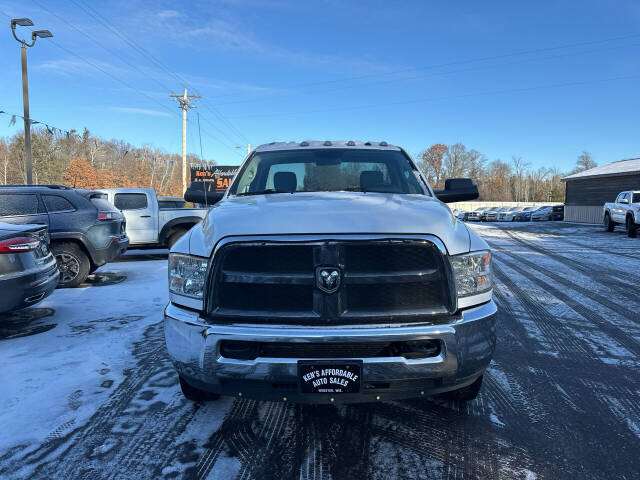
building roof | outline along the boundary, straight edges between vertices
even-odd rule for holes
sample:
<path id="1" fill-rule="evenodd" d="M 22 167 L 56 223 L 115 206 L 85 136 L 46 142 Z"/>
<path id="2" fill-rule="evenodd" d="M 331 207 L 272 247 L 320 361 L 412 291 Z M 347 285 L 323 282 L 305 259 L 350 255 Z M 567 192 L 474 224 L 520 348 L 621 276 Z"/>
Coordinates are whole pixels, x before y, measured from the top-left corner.
<path id="1" fill-rule="evenodd" d="M 280 150 L 293 150 L 309 148 L 315 149 L 320 148 L 350 148 L 365 149 L 400 150 L 400 148 L 383 141 L 379 142 L 346 141 L 342 140 L 332 141 L 317 141 L 310 140 L 301 142 L 274 142 L 262 145 L 256 148 L 256 152 Z"/>
<path id="2" fill-rule="evenodd" d="M 632 158 L 613 162 L 595 167 L 591 169 L 576 173 L 562 178 L 561 181 L 569 181 L 593 178 L 608 177 L 619 176 L 633 174 L 640 174 L 640 158 Z"/>

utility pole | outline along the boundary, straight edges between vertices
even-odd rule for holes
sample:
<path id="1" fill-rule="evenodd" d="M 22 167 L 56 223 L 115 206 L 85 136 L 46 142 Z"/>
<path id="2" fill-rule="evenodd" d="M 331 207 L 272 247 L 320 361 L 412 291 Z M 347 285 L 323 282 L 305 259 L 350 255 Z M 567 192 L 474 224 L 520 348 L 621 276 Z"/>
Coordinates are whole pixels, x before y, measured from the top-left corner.
<path id="1" fill-rule="evenodd" d="M 187 188 L 187 170 L 186 147 L 186 132 L 187 110 L 196 107 L 190 103 L 190 100 L 196 98 L 201 98 L 201 95 L 187 95 L 187 90 L 185 86 L 183 95 L 177 94 L 171 94 L 170 97 L 176 98 L 183 112 L 182 147 L 182 173 L 183 195 Z"/>
<path id="2" fill-rule="evenodd" d="M 23 94 L 24 125 L 25 151 L 26 184 L 32 184 L 32 166 L 31 143 L 31 133 L 30 129 L 31 125 L 29 110 L 28 81 L 27 66 L 27 59 L 26 48 L 34 46 L 37 38 L 50 38 L 54 36 L 47 30 L 38 30 L 32 32 L 32 40 L 30 44 L 24 40 L 17 37 L 15 30 L 17 25 L 27 27 L 34 26 L 33 22 L 27 18 L 19 18 L 17 19 L 12 19 L 10 24 L 13 36 L 21 45 L 22 82 Z"/>

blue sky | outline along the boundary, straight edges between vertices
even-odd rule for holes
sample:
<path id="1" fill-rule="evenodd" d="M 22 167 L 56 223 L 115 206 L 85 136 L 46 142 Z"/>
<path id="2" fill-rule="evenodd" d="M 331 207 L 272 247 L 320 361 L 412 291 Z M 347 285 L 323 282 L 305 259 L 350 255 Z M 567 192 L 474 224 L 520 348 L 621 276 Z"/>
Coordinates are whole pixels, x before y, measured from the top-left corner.
<path id="1" fill-rule="evenodd" d="M 640 156 L 636 119 L 640 104 L 640 3 L 633 1 L 475 2 L 380 1 L 352 2 L 326 0 L 318 2 L 239 0 L 172 2 L 166 1 L 0 0 L 0 77 L 0 111 L 22 113 L 19 48 L 8 27 L 10 17 L 30 17 L 38 27 L 52 30 L 53 40 L 40 40 L 29 52 L 31 117 L 66 130 L 88 127 L 92 133 L 141 145 L 150 144 L 178 154 L 181 150 L 180 114 L 169 94 L 181 92 L 184 83 L 204 97 L 189 114 L 188 152 L 200 155 L 197 118 L 200 114 L 204 157 L 225 165 L 241 162 L 245 150 L 233 146 L 305 139 L 385 140 L 403 146 L 413 155 L 434 143 L 462 143 L 485 154 L 489 160 L 521 156 L 535 168 L 543 166 L 569 170 L 582 150 L 590 151 L 598 163 Z M 22 125 L 8 126 L 10 117 L 0 115 L 0 137 L 14 134 Z"/>

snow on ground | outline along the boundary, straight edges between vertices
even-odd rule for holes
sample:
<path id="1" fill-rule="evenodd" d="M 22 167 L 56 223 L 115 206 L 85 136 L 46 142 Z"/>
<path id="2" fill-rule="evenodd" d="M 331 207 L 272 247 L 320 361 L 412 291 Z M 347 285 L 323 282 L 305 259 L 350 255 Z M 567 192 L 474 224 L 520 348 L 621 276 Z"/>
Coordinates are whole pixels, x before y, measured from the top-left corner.
<path id="1" fill-rule="evenodd" d="M 210 479 L 499 478 L 637 478 L 640 470 L 640 299 L 636 291 L 640 278 L 640 239 L 628 239 L 622 232 L 606 233 L 599 227 L 552 222 L 521 224 L 472 225 L 494 248 L 495 299 L 498 304 L 498 345 L 479 398 L 465 405 L 435 399 L 348 406 L 306 406 L 229 398 L 198 405 L 183 399 L 163 344 L 162 311 L 167 301 L 166 250 L 132 250 L 119 262 L 104 266 L 83 288 L 60 290 L 35 307 L 0 319 L 0 479 L 206 478 Z"/>

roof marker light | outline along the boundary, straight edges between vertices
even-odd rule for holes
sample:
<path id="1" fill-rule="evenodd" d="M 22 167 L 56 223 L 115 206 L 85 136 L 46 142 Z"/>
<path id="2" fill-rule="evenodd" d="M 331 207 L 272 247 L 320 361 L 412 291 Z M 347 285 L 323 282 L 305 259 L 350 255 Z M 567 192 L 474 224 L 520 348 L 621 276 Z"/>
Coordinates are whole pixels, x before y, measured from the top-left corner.
<path id="1" fill-rule="evenodd" d="M 326 141 L 325 141 L 323 145 L 326 146 L 332 146 L 332 142 L 328 140 Z"/>
<path id="2" fill-rule="evenodd" d="M 300 143 L 300 146 L 303 147 L 309 146 L 309 142 L 308 141 L 304 141 Z"/>
<path id="3" fill-rule="evenodd" d="M 378 144 L 381 146 L 385 146 L 384 147 L 388 146 L 388 143 L 386 141 L 382 141 Z"/>
<path id="4" fill-rule="evenodd" d="M 354 146 L 356 145 L 354 141 L 352 140 L 351 140 L 346 143 L 348 147 L 349 146 Z"/>

